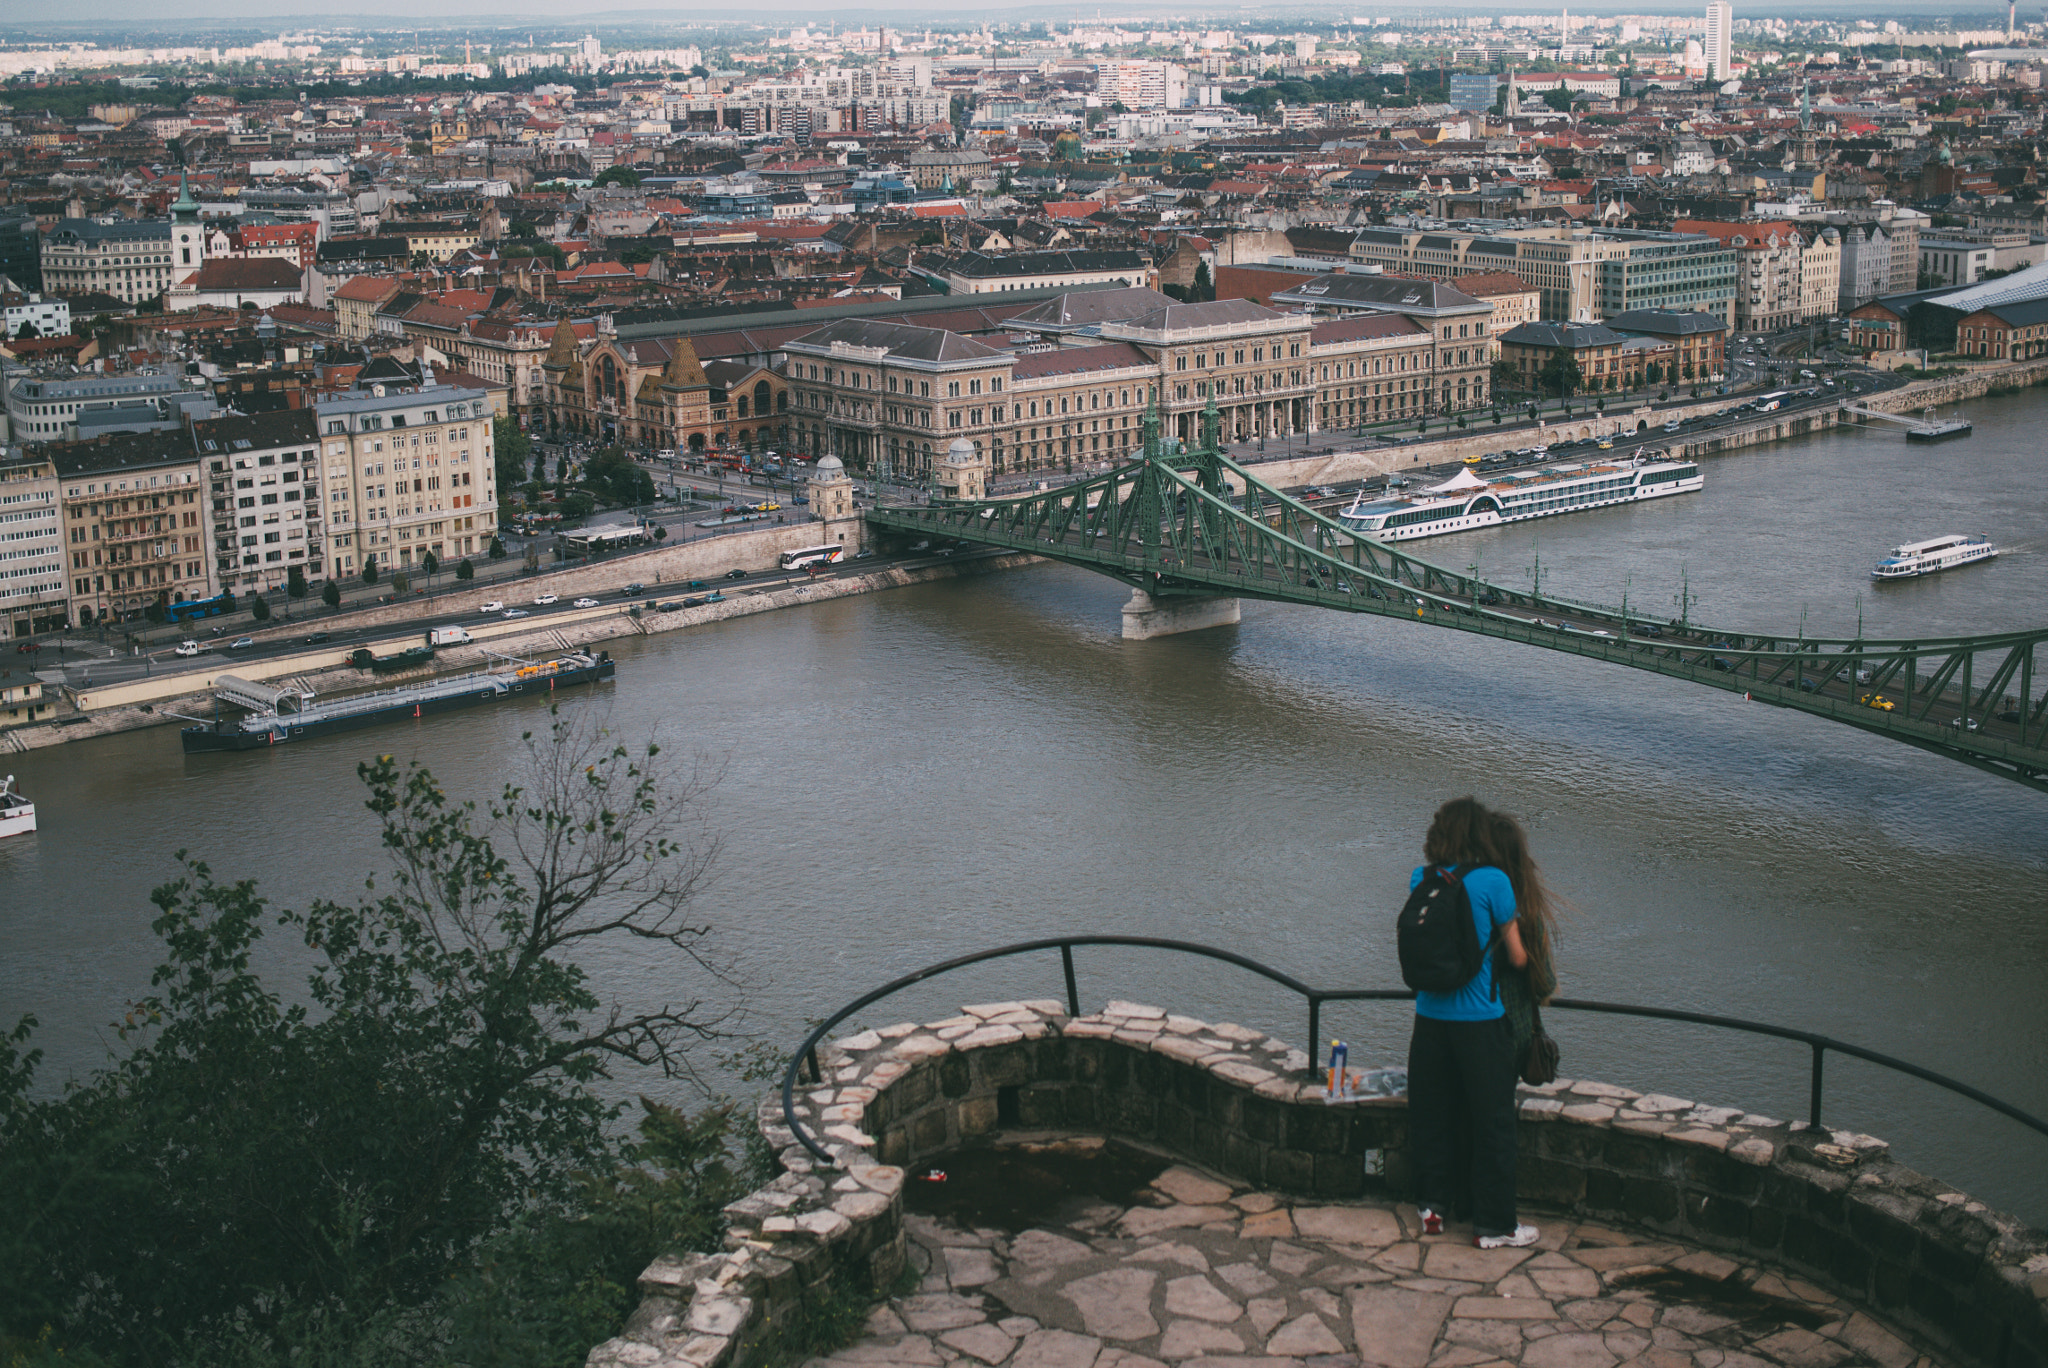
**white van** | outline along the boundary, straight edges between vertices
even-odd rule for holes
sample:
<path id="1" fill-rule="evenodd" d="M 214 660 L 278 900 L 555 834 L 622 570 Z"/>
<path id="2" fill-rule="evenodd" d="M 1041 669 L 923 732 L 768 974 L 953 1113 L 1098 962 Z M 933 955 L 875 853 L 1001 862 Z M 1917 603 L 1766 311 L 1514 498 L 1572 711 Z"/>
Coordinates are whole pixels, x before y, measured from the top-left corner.
<path id="1" fill-rule="evenodd" d="M 186 640 L 181 642 L 173 649 L 176 656 L 185 657 L 197 656 L 201 650 L 200 644 L 193 640 Z"/>
<path id="2" fill-rule="evenodd" d="M 435 647 L 458 644 L 466 644 L 474 641 L 470 633 L 458 626 L 430 628 L 428 635 L 428 644 Z"/>

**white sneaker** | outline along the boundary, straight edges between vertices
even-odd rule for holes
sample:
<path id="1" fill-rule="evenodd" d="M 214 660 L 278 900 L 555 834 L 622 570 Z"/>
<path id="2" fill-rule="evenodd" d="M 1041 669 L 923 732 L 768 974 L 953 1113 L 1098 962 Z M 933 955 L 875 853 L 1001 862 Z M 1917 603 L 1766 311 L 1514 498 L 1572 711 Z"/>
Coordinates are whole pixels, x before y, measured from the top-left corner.
<path id="1" fill-rule="evenodd" d="M 1443 1234 L 1444 1225 L 1443 1218 L 1433 1209 L 1425 1207 L 1420 1209 L 1418 1213 L 1423 1227 L 1423 1233 L 1431 1235 Z"/>
<path id="2" fill-rule="evenodd" d="M 1475 1237 L 1475 1246 L 1482 1249 L 1516 1248 L 1534 1245 L 1541 1236 L 1538 1227 L 1520 1223 L 1512 1234 L 1492 1235 L 1480 1235 Z"/>

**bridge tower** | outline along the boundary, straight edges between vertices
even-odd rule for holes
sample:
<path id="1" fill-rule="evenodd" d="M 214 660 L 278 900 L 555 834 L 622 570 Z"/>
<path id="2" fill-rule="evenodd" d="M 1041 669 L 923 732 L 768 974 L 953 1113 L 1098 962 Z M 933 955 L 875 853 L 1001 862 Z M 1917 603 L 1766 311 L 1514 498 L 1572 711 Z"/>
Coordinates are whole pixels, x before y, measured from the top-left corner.
<path id="1" fill-rule="evenodd" d="M 807 486 L 811 515 L 823 524 L 826 539 L 859 548 L 865 538 L 866 524 L 854 505 L 852 480 L 848 476 L 838 456 L 827 454 L 818 459 Z"/>
<path id="2" fill-rule="evenodd" d="M 1140 640 L 1235 624 L 1242 620 L 1239 598 L 1178 593 L 1167 596 L 1136 587 L 1123 609 L 1123 639 Z M 1155 591 L 1170 577 L 1171 567 L 1162 556 L 1163 546 L 1159 526 L 1167 511 L 1162 493 L 1169 486 L 1160 471 L 1183 462 L 1172 460 L 1161 435 L 1162 426 L 1156 389 L 1143 421 L 1144 488 L 1139 501 L 1140 536 Z M 1204 489 L 1219 493 L 1223 485 L 1216 434 L 1219 417 L 1212 393 L 1203 413 L 1202 449 L 1193 454 L 1198 480 Z"/>
<path id="3" fill-rule="evenodd" d="M 989 461 L 971 440 L 962 437 L 954 439 L 938 469 L 936 477 L 942 497 L 950 501 L 977 502 L 985 498 Z"/>

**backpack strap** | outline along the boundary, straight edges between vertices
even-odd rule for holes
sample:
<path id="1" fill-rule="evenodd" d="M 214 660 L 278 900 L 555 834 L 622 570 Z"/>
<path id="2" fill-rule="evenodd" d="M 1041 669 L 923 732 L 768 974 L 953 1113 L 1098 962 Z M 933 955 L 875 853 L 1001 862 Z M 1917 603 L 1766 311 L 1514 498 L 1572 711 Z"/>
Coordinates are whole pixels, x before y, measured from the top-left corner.
<path id="1" fill-rule="evenodd" d="M 1497 946 L 1503 943 L 1505 931 L 1513 922 L 1512 917 L 1509 922 L 1497 926 L 1483 947 L 1480 958 L 1482 966 L 1488 965 Z M 1463 880 L 1461 872 L 1481 867 L 1476 863 L 1468 865 L 1438 866 L 1445 876 L 1462 888 Z M 1492 998 L 1497 1002 L 1500 997 L 1500 975 L 1496 969 L 1492 976 Z"/>

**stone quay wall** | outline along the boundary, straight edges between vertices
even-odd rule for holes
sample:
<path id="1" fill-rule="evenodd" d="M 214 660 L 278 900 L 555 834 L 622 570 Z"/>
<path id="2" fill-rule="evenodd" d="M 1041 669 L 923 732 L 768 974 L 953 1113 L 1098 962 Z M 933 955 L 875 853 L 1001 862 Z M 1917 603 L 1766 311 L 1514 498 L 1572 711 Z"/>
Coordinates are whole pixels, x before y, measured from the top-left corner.
<path id="1" fill-rule="evenodd" d="M 785 1170 L 773 1183 L 730 1206 L 725 1251 L 660 1259 L 641 1276 L 644 1301 L 621 1335 L 591 1351 L 590 1368 L 654 1365 L 743 1368 L 770 1342 L 779 1317 L 832 1277 L 878 1292 L 904 1268 L 902 1193 L 906 1170 L 940 1154 L 1007 1134 L 1056 1132 L 1110 1135 L 1157 1147 L 1267 1190 L 1339 1198 L 1404 1190 L 1405 1098 L 1376 1096 L 1329 1104 L 1304 1052 L 1258 1031 L 1115 1001 L 1094 1015 L 1070 1018 L 1056 1001 L 972 1005 L 948 1020 L 866 1030 L 820 1047 L 821 1081 L 801 1086 L 795 1112 L 837 1167 L 820 1167 L 784 1122 L 779 1096 L 761 1104 L 760 1125 Z M 2048 1235 L 1892 1160 L 1885 1141 L 1593 1082 L 1562 1080 L 1520 1092 L 1520 1186 L 1528 1201 L 1778 1263 L 1891 1318 L 1963 1362 L 1993 1368 L 2048 1366 Z"/>

